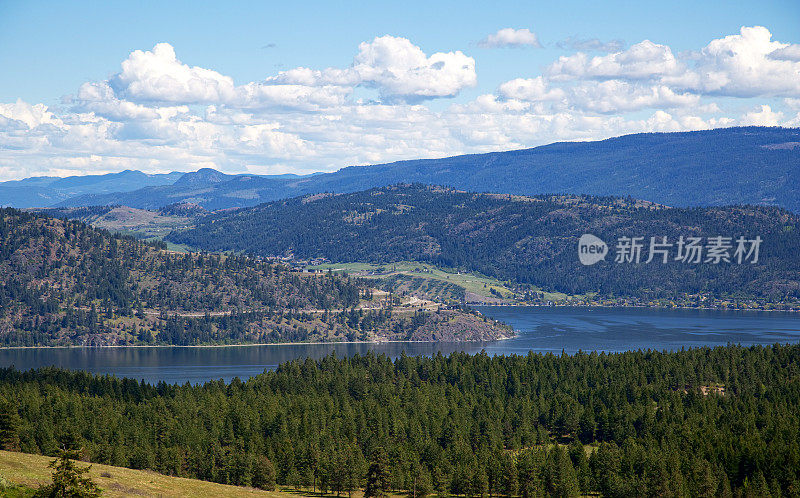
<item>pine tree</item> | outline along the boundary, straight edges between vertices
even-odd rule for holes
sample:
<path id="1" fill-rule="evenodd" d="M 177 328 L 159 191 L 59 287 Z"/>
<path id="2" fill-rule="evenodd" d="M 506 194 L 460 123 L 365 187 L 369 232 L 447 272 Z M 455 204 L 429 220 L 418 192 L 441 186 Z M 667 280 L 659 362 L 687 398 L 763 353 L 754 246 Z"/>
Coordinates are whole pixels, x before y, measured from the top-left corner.
<path id="1" fill-rule="evenodd" d="M 89 470 L 91 466 L 81 468 L 75 465 L 74 461 L 78 456 L 78 452 L 74 450 L 62 450 L 59 459 L 52 461 L 48 466 L 54 469 L 52 476 L 53 482 L 49 485 L 40 487 L 33 496 L 40 498 L 59 498 L 63 497 L 82 498 L 88 498 L 100 496 L 102 490 L 89 478 L 84 476 Z"/>
<path id="2" fill-rule="evenodd" d="M 388 496 L 390 473 L 388 467 L 388 458 L 385 450 L 382 447 L 375 450 L 372 456 L 371 462 L 369 466 L 366 478 L 366 486 L 364 492 L 364 497 L 367 498 Z"/>
<path id="3" fill-rule="evenodd" d="M 423 498 L 432 493 L 433 489 L 432 480 L 431 476 L 426 467 L 423 465 L 417 467 L 414 475 L 413 488 L 413 498 Z"/>
<path id="4" fill-rule="evenodd" d="M 469 486 L 470 496 L 481 497 L 486 494 L 488 486 L 488 478 L 483 466 L 477 466 L 472 469 Z"/>
<path id="5" fill-rule="evenodd" d="M 353 491 L 358 489 L 360 486 L 364 471 L 364 459 L 362 454 L 357 446 L 352 446 L 347 448 L 345 473 L 344 486 L 344 490 L 348 492 L 348 496 L 351 496 Z"/>
<path id="6" fill-rule="evenodd" d="M 717 496 L 720 498 L 732 498 L 733 494 L 731 489 L 730 482 L 727 476 L 724 472 L 720 472 L 718 476 L 718 480 L 719 482 L 717 490 Z M 791 497 L 795 495 L 790 494 Z"/>
<path id="7" fill-rule="evenodd" d="M 275 490 L 276 482 L 276 475 L 274 467 L 271 461 L 266 456 L 260 455 L 256 457 L 253 468 L 253 475 L 251 483 L 254 487 L 270 491 Z"/>
<path id="8" fill-rule="evenodd" d="M 11 451 L 19 451 L 20 447 L 19 434 L 19 430 L 20 418 L 15 406 L 4 398 L 0 397 L 0 449 Z"/>
<path id="9" fill-rule="evenodd" d="M 769 488 L 764 475 L 761 471 L 758 471 L 752 480 L 745 479 L 744 488 L 745 496 L 749 496 L 765 498 L 770 498 L 771 496 Z"/>
<path id="10" fill-rule="evenodd" d="M 697 463 L 694 470 L 695 474 L 694 478 L 696 491 L 699 497 L 710 497 L 715 495 L 717 488 L 717 482 L 710 465 L 704 458 L 703 460 Z"/>
<path id="11" fill-rule="evenodd" d="M 578 496 L 580 493 L 577 477 L 573 464 L 567 452 L 564 448 L 556 448 L 556 475 L 554 481 L 554 495 L 561 497 L 569 497 Z"/>
<path id="12" fill-rule="evenodd" d="M 501 463 L 502 459 L 502 454 L 496 451 L 486 463 L 488 483 L 488 488 L 487 488 L 490 498 L 497 495 L 500 491 L 501 487 L 502 473 Z"/>
<path id="13" fill-rule="evenodd" d="M 519 480 L 517 466 L 513 458 L 509 455 L 505 455 L 502 461 L 501 491 L 504 495 L 509 497 L 518 495 L 519 490 Z"/>
<path id="14" fill-rule="evenodd" d="M 296 468 L 292 467 L 288 473 L 286 479 L 288 484 L 298 491 L 300 489 L 301 481 L 300 475 Z M 324 493 L 326 493 L 328 484 L 327 473 L 323 476 L 327 478 L 321 480 L 320 486 Z"/>

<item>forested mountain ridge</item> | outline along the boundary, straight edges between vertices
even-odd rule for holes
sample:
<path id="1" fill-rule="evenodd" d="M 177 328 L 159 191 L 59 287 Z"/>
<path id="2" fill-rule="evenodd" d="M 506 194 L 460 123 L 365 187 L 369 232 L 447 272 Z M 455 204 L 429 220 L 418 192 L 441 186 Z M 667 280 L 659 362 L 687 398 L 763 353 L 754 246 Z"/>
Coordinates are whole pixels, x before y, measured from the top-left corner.
<path id="1" fill-rule="evenodd" d="M 799 213 L 800 206 L 800 128 L 740 127 L 689 132 L 633 134 L 599 141 L 557 143 L 528 149 L 456 156 L 437 159 L 408 160 L 385 164 L 346 167 L 335 172 L 299 177 L 243 175 L 226 175 L 210 170 L 189 173 L 174 184 L 149 187 L 126 193 L 77 196 L 61 202 L 60 206 L 84 206 L 112 204 L 155 210 L 169 204 L 184 202 L 197 203 L 209 210 L 250 206 L 269 201 L 322 192 L 352 192 L 404 182 L 443 185 L 478 192 L 499 192 L 523 195 L 551 193 L 628 196 L 674 206 L 715 206 L 735 204 L 777 205 Z"/>
<path id="2" fill-rule="evenodd" d="M 264 464 L 274 468 L 278 484 L 311 487 L 338 494 L 378 483 L 379 491 L 399 494 L 527 497 L 597 495 L 612 497 L 647 496 L 796 496 L 800 490 L 800 344 L 770 346 L 703 348 L 674 352 L 639 351 L 611 354 L 491 356 L 487 354 L 389 358 L 372 354 L 353 357 L 294 360 L 248 380 L 214 381 L 198 386 L 149 385 L 131 380 L 49 368 L 26 372 L 0 368 L 0 420 L 4 421 L 0 445 L 35 453 L 53 454 L 62 446 L 81 448 L 89 461 L 238 485 L 257 485 Z"/>
<path id="3" fill-rule="evenodd" d="M 573 294 L 596 292 L 606 296 L 619 295 L 674 298 L 684 294 L 753 297 L 778 301 L 800 297 L 800 217 L 776 207 L 738 206 L 702 208 L 672 208 L 630 199 L 559 195 L 529 197 L 474 193 L 421 185 L 399 185 L 349 194 L 308 196 L 203 217 L 192 230 L 171 233 L 169 240 L 212 251 L 230 250 L 261 255 L 292 255 L 300 259 L 322 257 L 334 262 L 361 261 L 379 263 L 412 260 L 432 263 L 443 267 L 475 271 L 503 280 Z M 674 246 L 666 264 L 659 258 L 647 264 L 649 237 L 666 238 L 675 245 L 681 236 L 707 239 L 719 236 L 762 240 L 758 262 L 694 263 L 676 260 L 677 250 Z M 578 240 L 583 233 L 590 233 L 607 242 L 612 251 L 620 237 L 644 237 L 640 263 L 616 263 L 612 255 L 592 266 L 583 266 L 578 259 Z"/>
<path id="4" fill-rule="evenodd" d="M 198 344 L 327 340 L 368 340 L 391 339 L 435 340 L 488 340 L 508 336 L 508 328 L 462 310 L 396 309 L 391 298 L 378 298 L 366 281 L 333 274 L 308 274 L 292 271 L 285 266 L 242 256 L 171 253 L 158 246 L 92 228 L 80 222 L 58 219 L 11 209 L 1 209 L 0 220 L 0 345 Z"/>

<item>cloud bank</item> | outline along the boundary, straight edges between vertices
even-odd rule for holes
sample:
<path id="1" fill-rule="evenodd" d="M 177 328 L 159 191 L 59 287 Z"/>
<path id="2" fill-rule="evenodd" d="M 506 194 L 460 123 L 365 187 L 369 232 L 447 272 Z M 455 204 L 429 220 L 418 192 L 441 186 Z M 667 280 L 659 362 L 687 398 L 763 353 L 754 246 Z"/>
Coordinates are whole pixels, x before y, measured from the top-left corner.
<path id="1" fill-rule="evenodd" d="M 526 52 L 520 52 L 520 76 L 501 83 L 491 93 L 464 95 L 479 83 L 476 59 L 458 50 L 428 53 L 405 37 L 381 36 L 359 44 L 348 66 L 320 68 L 298 67 L 268 75 L 259 81 L 239 82 L 215 70 L 184 63 L 173 45 L 162 42 L 147 50 L 133 50 L 109 79 L 86 82 L 57 107 L 21 101 L 0 103 L 0 180 L 45 174 L 58 175 L 105 172 L 131 168 L 154 172 L 212 167 L 232 172 L 275 173 L 331 170 L 350 165 L 527 147 L 560 140 L 598 139 L 633 132 L 693 130 L 736 125 L 800 126 L 800 45 L 773 40 L 768 28 L 755 26 L 710 41 L 690 54 L 676 53 L 668 45 L 645 39 L 626 48 L 624 43 L 574 40 L 560 45 L 562 53 L 537 74 L 524 64 Z M 485 47 L 540 46 L 534 32 L 505 28 L 481 41 Z"/>

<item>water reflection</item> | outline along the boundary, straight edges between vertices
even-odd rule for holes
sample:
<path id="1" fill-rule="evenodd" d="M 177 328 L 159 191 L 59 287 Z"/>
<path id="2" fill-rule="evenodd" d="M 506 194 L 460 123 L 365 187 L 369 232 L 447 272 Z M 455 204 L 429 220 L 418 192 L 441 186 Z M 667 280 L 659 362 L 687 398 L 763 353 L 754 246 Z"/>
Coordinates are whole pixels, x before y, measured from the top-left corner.
<path id="1" fill-rule="evenodd" d="M 229 347 L 97 348 L 20 349 L 0 350 L 0 366 L 14 365 L 21 369 L 52 365 L 145 380 L 149 382 L 196 383 L 214 379 L 248 378 L 292 359 L 305 357 L 320 358 L 333 352 L 340 356 L 362 354 L 371 351 L 397 357 L 404 351 L 409 355 L 432 355 L 438 352 L 446 354 L 456 351 L 475 353 L 484 349 L 490 354 L 526 354 L 530 351 L 540 352 L 617 351 L 644 349 L 670 350 L 707 345 L 793 343 L 800 341 L 800 315 L 788 313 L 743 312 L 727 311 L 566 308 L 482 307 L 481 312 L 511 324 L 519 334 L 513 339 L 489 343 L 448 343 L 312 344 Z"/>

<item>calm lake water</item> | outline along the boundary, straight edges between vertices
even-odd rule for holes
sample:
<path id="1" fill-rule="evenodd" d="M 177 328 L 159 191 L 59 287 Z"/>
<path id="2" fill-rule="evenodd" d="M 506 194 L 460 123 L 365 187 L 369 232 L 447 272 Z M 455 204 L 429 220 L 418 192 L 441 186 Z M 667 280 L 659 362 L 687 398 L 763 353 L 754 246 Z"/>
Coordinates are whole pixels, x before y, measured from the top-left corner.
<path id="1" fill-rule="evenodd" d="M 573 353 L 579 350 L 612 352 L 642 349 L 673 350 L 688 347 L 723 345 L 734 342 L 745 345 L 800 342 L 800 314 L 733 311 L 522 307 L 478 307 L 482 313 L 512 325 L 518 334 L 514 339 L 489 343 L 448 343 L 316 344 L 229 347 L 83 348 L 0 349 L 0 366 L 15 365 L 19 370 L 51 365 L 144 380 L 149 382 L 194 383 L 221 378 L 227 381 L 237 376 L 243 379 L 277 367 L 280 363 L 297 358 L 308 357 L 319 358 L 334 351 L 341 356 L 372 351 L 397 357 L 404 351 L 409 355 L 430 355 L 440 352 L 446 354 L 456 351 L 475 353 L 485 349 L 488 354 L 526 354 L 530 351 L 538 352 Z"/>

